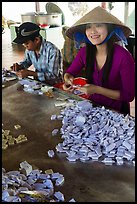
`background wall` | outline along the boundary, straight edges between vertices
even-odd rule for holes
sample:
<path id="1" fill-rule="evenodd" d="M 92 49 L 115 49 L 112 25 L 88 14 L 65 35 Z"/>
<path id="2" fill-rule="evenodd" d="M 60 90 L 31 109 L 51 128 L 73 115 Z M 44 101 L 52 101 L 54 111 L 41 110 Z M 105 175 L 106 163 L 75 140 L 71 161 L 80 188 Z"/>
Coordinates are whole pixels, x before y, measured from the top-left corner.
<path id="1" fill-rule="evenodd" d="M 65 18 L 65 23 L 67 26 L 71 26 L 73 24 L 82 16 L 88 12 L 92 9 L 97 6 L 101 6 L 101 3 L 103 2 L 52 2 L 55 3 L 60 7 L 64 14 Z M 21 14 L 23 14 L 27 12 L 35 12 L 36 10 L 35 6 L 35 2 L 2 2 L 2 15 L 8 20 L 12 20 L 16 22 L 21 22 Z M 108 3 L 112 3 L 113 5 L 113 9 L 112 7 L 111 13 L 116 16 L 123 22 L 124 22 L 124 6 L 125 2 L 106 2 L 108 5 Z M 134 31 L 135 29 L 135 2 L 129 2 L 128 17 L 127 23 Z M 46 10 L 45 6 L 47 2 L 39 2 L 40 10 L 41 12 L 45 12 L 46 14 Z M 82 10 L 80 13 L 80 9 L 83 9 L 83 13 Z"/>

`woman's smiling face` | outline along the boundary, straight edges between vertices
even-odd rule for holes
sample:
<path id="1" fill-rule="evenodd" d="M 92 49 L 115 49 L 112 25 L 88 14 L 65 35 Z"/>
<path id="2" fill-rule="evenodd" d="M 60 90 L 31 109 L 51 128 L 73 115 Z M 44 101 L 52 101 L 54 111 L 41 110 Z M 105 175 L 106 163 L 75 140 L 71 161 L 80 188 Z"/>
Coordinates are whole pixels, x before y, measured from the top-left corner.
<path id="1" fill-rule="evenodd" d="M 89 41 L 94 45 L 98 45 L 104 41 L 108 34 L 108 29 L 106 24 L 102 23 L 90 23 L 92 24 L 87 24 L 86 27 L 86 35 Z"/>

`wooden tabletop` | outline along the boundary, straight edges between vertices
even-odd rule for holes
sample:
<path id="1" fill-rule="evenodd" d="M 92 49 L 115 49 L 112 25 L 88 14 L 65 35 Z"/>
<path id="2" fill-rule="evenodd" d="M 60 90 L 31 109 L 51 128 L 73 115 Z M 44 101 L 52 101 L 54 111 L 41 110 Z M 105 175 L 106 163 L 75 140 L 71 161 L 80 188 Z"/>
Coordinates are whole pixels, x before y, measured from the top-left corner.
<path id="1" fill-rule="evenodd" d="M 17 81 L 2 89 L 2 117 L 3 129 L 7 129 L 10 130 L 12 135 L 17 136 L 17 134 L 25 134 L 28 139 L 27 141 L 22 143 L 13 145 L 2 151 L 2 165 L 7 171 L 14 170 L 19 170 L 19 164 L 25 160 L 35 168 L 43 170 L 51 169 L 64 175 L 65 181 L 63 185 L 57 189 L 64 194 L 64 196 L 66 201 L 73 197 L 78 202 L 135 202 L 135 167 L 128 165 L 109 165 L 109 166 L 97 161 L 79 162 L 69 162 L 62 153 L 57 153 L 55 149 L 56 145 L 62 141 L 60 133 L 55 136 L 51 134 L 52 130 L 56 128 L 60 129 L 62 125 L 61 120 L 57 120 L 51 121 L 51 116 L 60 114 L 61 107 L 55 107 L 55 102 L 57 97 L 63 97 L 63 94 L 56 89 L 53 98 L 43 95 L 37 95 L 28 93 L 22 90 L 21 85 Z M 52 158 L 50 158 L 47 153 L 49 149 L 53 149 L 56 155 Z M 17 130 L 13 126 L 17 124 L 21 125 L 21 129 Z M 65 98 L 65 91 L 64 96 Z"/>

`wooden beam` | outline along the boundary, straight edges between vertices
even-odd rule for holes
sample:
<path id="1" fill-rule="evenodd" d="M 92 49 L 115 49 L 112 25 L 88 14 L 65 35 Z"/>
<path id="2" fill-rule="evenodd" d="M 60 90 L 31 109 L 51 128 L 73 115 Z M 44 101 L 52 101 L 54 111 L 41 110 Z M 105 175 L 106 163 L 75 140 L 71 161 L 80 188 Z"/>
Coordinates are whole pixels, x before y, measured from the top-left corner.
<path id="1" fill-rule="evenodd" d="M 36 12 L 40 12 L 40 6 L 39 2 L 35 2 L 35 8 Z"/>
<path id="2" fill-rule="evenodd" d="M 128 16 L 129 6 L 129 2 L 125 2 L 124 11 L 124 20 L 125 26 L 127 23 Z"/>
<path id="3" fill-rule="evenodd" d="M 107 2 L 101 2 L 101 7 L 105 9 L 107 8 Z"/>

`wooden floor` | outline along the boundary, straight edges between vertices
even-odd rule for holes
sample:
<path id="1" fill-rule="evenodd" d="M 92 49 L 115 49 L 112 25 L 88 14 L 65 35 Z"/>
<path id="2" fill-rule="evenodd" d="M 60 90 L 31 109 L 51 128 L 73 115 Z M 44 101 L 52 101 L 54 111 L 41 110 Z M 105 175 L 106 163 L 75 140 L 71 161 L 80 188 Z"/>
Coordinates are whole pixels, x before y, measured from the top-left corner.
<path id="1" fill-rule="evenodd" d="M 11 43 L 10 29 L 6 28 L 4 34 L 2 34 L 2 68 L 6 67 L 7 68 L 9 69 L 12 64 L 16 62 L 18 62 L 22 60 L 23 60 L 24 52 L 24 47 L 21 45 L 19 45 Z M 132 103 L 131 101 L 131 115 L 134 116 L 135 116 L 135 99 Z"/>
<path id="2" fill-rule="evenodd" d="M 22 45 L 12 44 L 11 42 L 10 29 L 6 28 L 4 34 L 2 34 L 2 68 L 5 67 L 9 69 L 12 64 L 14 63 L 22 60 L 24 55 L 24 50 L 25 50 L 23 46 Z"/>

